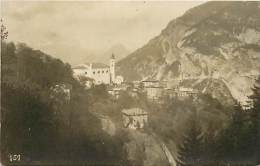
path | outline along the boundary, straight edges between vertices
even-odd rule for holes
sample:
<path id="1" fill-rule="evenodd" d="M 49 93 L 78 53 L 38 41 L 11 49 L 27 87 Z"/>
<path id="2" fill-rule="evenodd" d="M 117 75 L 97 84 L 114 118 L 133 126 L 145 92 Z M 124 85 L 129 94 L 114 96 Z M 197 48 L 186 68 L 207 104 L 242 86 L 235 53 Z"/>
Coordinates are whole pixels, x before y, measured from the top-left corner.
<path id="1" fill-rule="evenodd" d="M 157 140 L 160 145 L 160 146 L 162 149 L 165 155 L 171 166 L 177 166 L 177 164 L 175 158 L 165 144 L 156 134 L 152 133 L 151 135 Z"/>

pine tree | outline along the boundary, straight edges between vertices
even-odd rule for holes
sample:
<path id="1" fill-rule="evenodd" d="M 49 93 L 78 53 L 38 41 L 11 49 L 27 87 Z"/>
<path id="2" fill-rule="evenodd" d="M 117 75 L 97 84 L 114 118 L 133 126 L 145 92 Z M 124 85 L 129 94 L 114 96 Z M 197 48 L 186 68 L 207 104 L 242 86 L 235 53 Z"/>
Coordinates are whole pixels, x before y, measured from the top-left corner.
<path id="1" fill-rule="evenodd" d="M 235 151 L 237 154 L 237 151 L 239 143 L 239 139 L 240 131 L 242 127 L 242 119 L 243 117 L 240 105 L 236 105 L 234 108 L 234 111 L 232 117 L 231 116 L 231 121 L 227 128 L 226 128 L 220 133 L 217 144 L 217 157 L 222 160 L 225 159 L 229 159 L 233 158 Z"/>
<path id="2" fill-rule="evenodd" d="M 254 151 L 256 143 L 256 135 L 255 128 L 252 121 L 252 118 L 250 118 L 249 113 L 242 109 L 242 108 L 238 103 L 234 108 L 234 112 L 231 118 L 231 121 L 228 127 L 222 131 L 217 141 L 217 147 L 216 151 L 218 160 L 221 160 L 226 162 L 227 163 L 253 163 L 252 158 L 254 155 Z"/>
<path id="3" fill-rule="evenodd" d="M 193 166 L 191 165 L 197 166 L 195 165 L 200 165 L 202 156 L 202 140 L 203 142 L 202 132 L 196 117 L 195 115 L 194 119 L 191 119 L 190 122 L 190 126 L 187 131 L 187 132 L 184 136 L 184 138 L 183 143 L 179 146 L 178 151 L 178 157 L 179 165 L 186 165 Z"/>
<path id="4" fill-rule="evenodd" d="M 212 123 L 209 123 L 207 128 L 204 134 L 203 139 L 204 137 L 203 146 L 203 156 L 202 160 L 206 163 L 210 165 L 213 165 L 211 164 L 216 163 L 215 156 L 216 142 L 216 138 L 217 124 L 215 124 L 211 122 Z"/>
<path id="5" fill-rule="evenodd" d="M 256 156 L 260 156 L 260 122 L 260 78 L 259 76 L 255 83 L 255 85 L 253 89 L 253 96 L 252 94 L 251 98 L 253 101 L 253 108 L 251 110 L 250 119 L 251 117 L 252 125 L 252 129 L 253 135 L 256 139 L 256 143 L 254 147 L 255 147 L 255 151 L 256 161 L 258 165 L 260 162 L 260 158 Z"/>

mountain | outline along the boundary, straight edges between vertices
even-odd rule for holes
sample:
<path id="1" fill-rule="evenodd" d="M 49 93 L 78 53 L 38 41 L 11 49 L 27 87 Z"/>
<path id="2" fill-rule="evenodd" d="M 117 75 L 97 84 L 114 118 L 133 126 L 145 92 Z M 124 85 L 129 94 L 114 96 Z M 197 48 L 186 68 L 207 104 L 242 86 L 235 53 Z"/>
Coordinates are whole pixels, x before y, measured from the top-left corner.
<path id="1" fill-rule="evenodd" d="M 76 61 L 71 64 L 76 65 L 77 65 L 83 62 L 98 62 L 106 64 L 108 64 L 112 54 L 114 54 L 116 59 L 116 61 L 118 61 L 130 54 L 130 52 L 124 45 L 120 44 L 116 44 L 114 45 L 108 49 L 104 51 L 97 51 L 91 50 L 93 51 L 87 51 L 85 56 L 76 56 L 78 57 L 74 60 Z"/>
<path id="2" fill-rule="evenodd" d="M 251 88 L 254 83 L 254 79 L 259 75 L 260 71 L 260 2 L 208 2 L 189 10 L 185 14 L 180 17 L 170 21 L 166 28 L 157 36 L 152 39 L 145 45 L 117 63 L 117 73 L 124 76 L 125 80 L 141 80 L 147 77 L 152 77 L 161 80 L 167 80 L 171 84 L 176 78 L 201 80 L 208 79 L 218 79 L 227 87 L 234 98 L 242 102 L 246 102 L 248 94 L 251 94 Z"/>
<path id="3" fill-rule="evenodd" d="M 78 56 L 74 57 L 69 56 L 71 57 L 66 60 L 73 66 L 83 63 L 88 62 L 96 62 L 97 60 L 98 55 L 97 51 L 93 50 L 85 50 L 84 53 L 85 54 L 79 53 L 78 54 L 74 53 Z"/>
<path id="4" fill-rule="evenodd" d="M 116 59 L 116 61 L 118 61 L 130 54 L 130 52 L 124 45 L 120 44 L 115 44 L 117 45 L 114 45 L 103 53 L 102 54 L 100 61 L 104 60 L 102 61 L 105 61 L 102 63 L 107 63 L 111 57 L 112 54 L 114 54 Z"/>

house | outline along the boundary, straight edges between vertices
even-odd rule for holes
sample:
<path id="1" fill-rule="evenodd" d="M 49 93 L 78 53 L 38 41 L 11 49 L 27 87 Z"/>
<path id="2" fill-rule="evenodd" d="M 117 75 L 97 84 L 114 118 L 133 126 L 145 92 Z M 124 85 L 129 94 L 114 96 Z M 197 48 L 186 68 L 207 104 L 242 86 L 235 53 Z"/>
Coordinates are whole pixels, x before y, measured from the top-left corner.
<path id="1" fill-rule="evenodd" d="M 196 97 L 198 93 L 198 92 L 199 91 L 192 88 L 180 87 L 175 90 L 177 97 L 188 97 L 193 96 L 191 97 Z"/>
<path id="2" fill-rule="evenodd" d="M 164 93 L 165 91 L 164 95 L 169 97 L 171 99 L 176 97 L 177 95 L 176 91 L 174 90 L 176 89 L 170 88 L 164 88 Z"/>
<path id="3" fill-rule="evenodd" d="M 98 85 L 99 84 L 121 84 L 123 81 L 123 77 L 121 76 L 117 76 L 116 78 L 115 71 L 115 57 L 113 53 L 110 60 L 110 64 L 108 65 L 101 63 L 86 63 L 78 65 L 73 68 L 73 73 L 76 78 L 83 77 L 85 77 L 93 79 L 94 81 L 93 83 Z"/>
<path id="4" fill-rule="evenodd" d="M 145 87 L 145 90 L 147 94 L 147 98 L 150 100 L 158 100 L 163 96 L 164 92 L 164 88 L 160 86 L 147 86 L 149 87 Z"/>
<path id="5" fill-rule="evenodd" d="M 156 80 L 152 78 L 148 78 L 148 79 L 142 81 L 143 86 L 146 87 L 155 86 L 155 87 L 160 85 L 160 84 L 159 80 Z"/>
<path id="6" fill-rule="evenodd" d="M 140 108 L 132 108 L 130 109 L 124 109 L 122 110 L 123 118 L 123 123 L 125 128 L 134 129 L 139 129 L 144 128 L 145 124 L 146 126 L 148 122 L 148 113 L 142 109 Z"/>
<path id="7" fill-rule="evenodd" d="M 254 108 L 254 103 L 252 99 L 248 99 L 243 102 L 240 102 L 240 106 L 241 105 L 243 110 L 249 110 L 253 108 Z"/>
<path id="8" fill-rule="evenodd" d="M 142 81 L 143 86 L 144 90 L 147 94 L 147 98 L 151 100 L 157 100 L 161 98 L 163 96 L 164 88 L 162 85 L 162 84 L 159 80 L 151 79 L 153 78 L 149 78 L 147 79 Z"/>

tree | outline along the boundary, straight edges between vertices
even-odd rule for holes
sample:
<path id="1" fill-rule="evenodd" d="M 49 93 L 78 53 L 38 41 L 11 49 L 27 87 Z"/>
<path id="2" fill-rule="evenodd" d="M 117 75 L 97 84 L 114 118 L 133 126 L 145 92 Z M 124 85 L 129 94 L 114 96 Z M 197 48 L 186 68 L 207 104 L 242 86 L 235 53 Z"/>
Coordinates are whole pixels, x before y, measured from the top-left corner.
<path id="1" fill-rule="evenodd" d="M 259 76 L 255 83 L 255 85 L 253 89 L 253 95 L 250 97 L 253 101 L 253 108 L 251 110 L 251 119 L 253 126 L 253 133 L 255 134 L 256 142 L 255 151 L 256 155 L 254 156 L 260 156 L 260 123 L 260 78 Z M 260 161 L 260 159 L 256 157 L 257 159 L 257 161 L 256 161 L 259 165 Z"/>
<path id="2" fill-rule="evenodd" d="M 125 109 L 123 108 L 127 109 L 133 107 L 137 105 L 135 99 L 126 92 L 122 92 L 119 97 L 118 102 L 118 103 L 120 107 L 120 109 Z"/>
<path id="3" fill-rule="evenodd" d="M 186 133 L 183 138 L 183 143 L 179 146 L 178 151 L 178 161 L 180 165 L 187 165 L 191 166 L 193 165 L 195 166 L 200 165 L 202 156 L 202 140 L 203 142 L 202 132 L 196 116 L 194 116 L 192 120 L 191 118 L 189 122 L 190 122 L 189 127 Z"/>
<path id="4" fill-rule="evenodd" d="M 7 30 L 5 25 L 4 27 L 3 21 L 1 18 L 1 44 L 3 40 L 4 42 L 5 38 L 6 40 L 8 36 L 8 31 Z"/>
<path id="5" fill-rule="evenodd" d="M 242 108 L 238 103 L 236 106 L 235 104 L 233 115 L 232 115 L 230 124 L 221 132 L 217 140 L 216 144 L 216 155 L 217 159 L 225 162 L 226 163 L 253 163 L 256 161 L 252 161 L 255 151 L 256 139 L 254 123 L 252 123 L 252 121 L 250 117 L 250 113 L 246 112 Z"/>
<path id="6" fill-rule="evenodd" d="M 121 160 L 125 160 L 122 147 L 123 141 L 109 135 L 102 130 L 100 119 L 88 110 L 93 103 L 104 101 L 105 107 L 109 100 L 105 84 L 94 87 L 89 90 L 85 90 L 82 86 L 73 79 L 71 68 L 68 64 L 64 64 L 61 60 L 53 58 L 40 51 L 32 49 L 21 43 L 17 48 L 11 43 L 9 44 L 2 42 L 3 51 L 0 56 L 5 57 L 2 63 L 6 66 L 10 64 L 17 66 L 14 71 L 18 73 L 17 81 L 8 82 L 5 78 L 1 86 L 1 147 L 2 161 L 8 165 L 8 154 L 21 154 L 22 165 L 30 165 L 32 161 L 36 160 L 42 162 L 53 162 L 62 161 L 67 164 L 73 162 L 73 164 L 80 162 L 82 166 L 89 161 L 96 161 L 106 163 L 107 160 L 115 163 Z M 67 91 L 64 85 L 71 85 L 70 102 L 67 102 Z M 11 75 L 5 71 L 5 76 Z"/>
<path id="7" fill-rule="evenodd" d="M 216 137 L 217 129 L 218 127 L 216 123 L 212 122 L 211 121 L 208 125 L 206 130 L 204 134 L 203 147 L 203 158 L 202 158 L 204 163 L 209 165 L 213 165 L 216 164 L 215 156 L 216 142 Z"/>
<path id="8" fill-rule="evenodd" d="M 48 148 L 52 146 L 52 138 L 54 138 L 53 123 L 53 116 L 51 107 L 46 103 L 40 100 L 40 96 L 38 92 L 33 90 L 33 88 L 24 86 L 19 86 L 9 85 L 3 82 L 2 87 L 2 103 L 1 107 L 4 108 L 2 112 L 2 122 L 1 149 L 3 156 L 5 160 L 8 154 L 23 154 L 25 158 L 33 159 L 37 159 L 41 158 L 46 157 L 45 154 L 47 154 Z"/>

